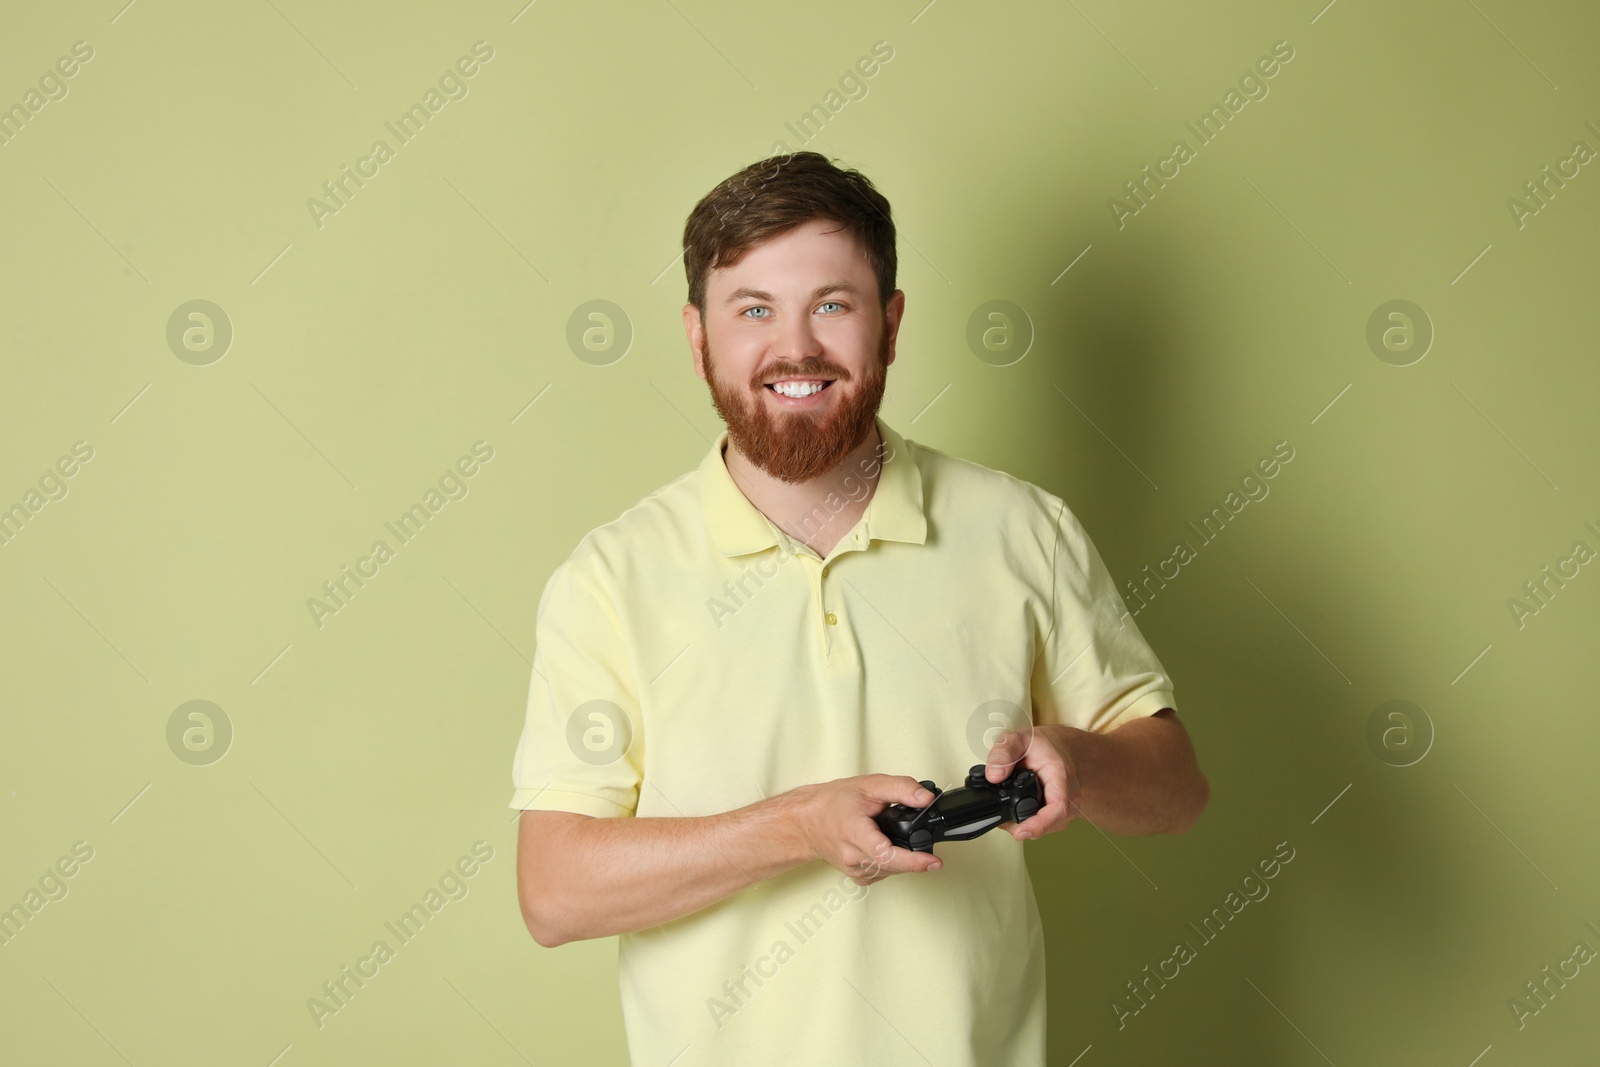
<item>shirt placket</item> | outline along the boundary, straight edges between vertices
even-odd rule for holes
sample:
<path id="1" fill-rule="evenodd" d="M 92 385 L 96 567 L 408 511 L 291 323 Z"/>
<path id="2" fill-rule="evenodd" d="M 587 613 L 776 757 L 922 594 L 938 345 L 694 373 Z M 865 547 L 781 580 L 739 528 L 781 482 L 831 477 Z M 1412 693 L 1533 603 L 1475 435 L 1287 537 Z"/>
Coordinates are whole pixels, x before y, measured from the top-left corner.
<path id="1" fill-rule="evenodd" d="M 842 628 L 850 625 L 837 592 L 837 582 L 830 582 L 831 572 L 842 558 L 865 548 L 867 540 L 862 523 L 843 538 L 827 560 L 817 561 L 812 572 L 813 595 L 825 662 L 836 665 L 837 657 L 849 655 L 853 640 Z"/>
<path id="2" fill-rule="evenodd" d="M 841 644 L 839 627 L 848 625 L 838 598 L 831 590 L 828 581 L 829 573 L 843 556 L 865 548 L 867 541 L 864 518 L 833 549 L 828 559 L 824 560 L 810 548 L 777 531 L 787 551 L 804 563 L 812 596 L 812 618 L 824 662 L 832 664 L 837 656 L 847 650 Z"/>

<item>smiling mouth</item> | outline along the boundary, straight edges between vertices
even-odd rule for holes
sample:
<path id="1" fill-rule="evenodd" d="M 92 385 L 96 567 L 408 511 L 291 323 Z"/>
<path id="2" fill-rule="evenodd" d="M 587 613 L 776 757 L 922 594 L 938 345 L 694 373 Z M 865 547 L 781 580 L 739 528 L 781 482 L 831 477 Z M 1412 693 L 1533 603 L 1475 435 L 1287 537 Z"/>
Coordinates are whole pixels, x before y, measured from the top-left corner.
<path id="1" fill-rule="evenodd" d="M 831 379 L 791 379 L 791 381 L 821 381 L 821 387 L 798 397 L 789 396 L 776 388 L 777 383 L 765 383 L 764 387 L 780 396 L 784 396 L 790 399 L 802 399 L 819 394 L 831 386 L 835 380 Z"/>

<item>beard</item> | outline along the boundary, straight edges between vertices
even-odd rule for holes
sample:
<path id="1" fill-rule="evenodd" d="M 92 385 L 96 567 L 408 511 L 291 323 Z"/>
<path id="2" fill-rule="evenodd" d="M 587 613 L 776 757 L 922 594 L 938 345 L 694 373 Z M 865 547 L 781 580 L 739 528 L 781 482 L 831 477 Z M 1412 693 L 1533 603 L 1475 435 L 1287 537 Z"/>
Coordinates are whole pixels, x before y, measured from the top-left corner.
<path id="1" fill-rule="evenodd" d="M 763 376 L 835 379 L 827 390 L 840 392 L 818 410 L 774 411 L 759 392 L 767 389 L 759 380 L 736 384 L 719 380 L 707 339 L 703 339 L 701 348 L 713 405 L 728 427 L 729 441 L 755 466 L 784 483 L 802 483 L 819 477 L 838 467 L 872 430 L 885 390 L 889 338 L 886 326 L 881 333 L 877 359 L 858 383 L 842 368 L 823 359 L 799 364 L 780 363 L 763 372 Z"/>

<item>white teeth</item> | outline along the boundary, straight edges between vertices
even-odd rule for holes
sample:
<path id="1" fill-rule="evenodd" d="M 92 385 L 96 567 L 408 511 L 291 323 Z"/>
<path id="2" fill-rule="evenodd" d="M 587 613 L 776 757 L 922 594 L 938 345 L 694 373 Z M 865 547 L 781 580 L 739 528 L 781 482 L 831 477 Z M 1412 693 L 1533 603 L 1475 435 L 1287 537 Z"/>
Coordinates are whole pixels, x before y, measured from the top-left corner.
<path id="1" fill-rule="evenodd" d="M 772 388 L 781 394 L 793 398 L 802 398 L 821 391 L 824 385 L 823 381 L 815 382 L 789 382 L 773 383 Z"/>

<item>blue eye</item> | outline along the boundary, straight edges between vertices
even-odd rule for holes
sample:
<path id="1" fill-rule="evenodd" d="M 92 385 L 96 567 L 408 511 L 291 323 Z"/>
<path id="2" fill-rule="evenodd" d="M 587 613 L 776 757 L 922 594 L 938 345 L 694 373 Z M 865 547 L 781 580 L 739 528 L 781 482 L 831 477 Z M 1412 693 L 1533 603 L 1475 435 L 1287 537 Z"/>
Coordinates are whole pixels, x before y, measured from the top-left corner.
<path id="1" fill-rule="evenodd" d="M 755 311 L 769 311 L 770 309 L 760 306 L 750 307 L 740 314 L 746 317 L 753 317 L 748 313 Z"/>
<path id="2" fill-rule="evenodd" d="M 830 301 L 824 304 L 823 306 L 827 306 L 830 305 L 839 307 L 843 307 L 842 303 Z"/>

